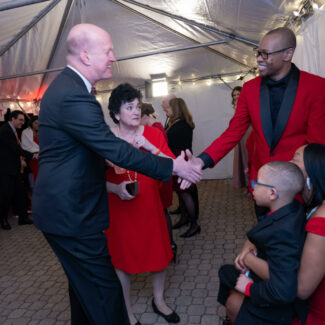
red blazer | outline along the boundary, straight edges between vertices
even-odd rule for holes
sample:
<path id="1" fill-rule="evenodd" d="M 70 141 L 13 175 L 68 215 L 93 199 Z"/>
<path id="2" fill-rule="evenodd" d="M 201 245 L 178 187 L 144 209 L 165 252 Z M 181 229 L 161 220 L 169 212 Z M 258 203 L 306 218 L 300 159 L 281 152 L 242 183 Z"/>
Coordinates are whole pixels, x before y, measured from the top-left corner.
<path id="1" fill-rule="evenodd" d="M 204 152 L 210 156 L 215 164 L 225 156 L 240 140 L 251 123 L 254 133 L 254 156 L 249 158 L 251 164 L 250 177 L 256 179 L 258 169 L 266 163 L 274 160 L 287 161 L 291 160 L 297 148 L 307 143 L 315 142 L 325 144 L 325 79 L 315 75 L 299 70 L 293 64 L 293 76 L 290 78 L 279 113 L 274 133 L 272 136 L 272 127 L 269 103 L 269 95 L 265 80 L 260 77 L 255 78 L 245 83 L 239 98 L 235 114 L 231 120 L 228 127 L 219 138 L 214 141 Z"/>

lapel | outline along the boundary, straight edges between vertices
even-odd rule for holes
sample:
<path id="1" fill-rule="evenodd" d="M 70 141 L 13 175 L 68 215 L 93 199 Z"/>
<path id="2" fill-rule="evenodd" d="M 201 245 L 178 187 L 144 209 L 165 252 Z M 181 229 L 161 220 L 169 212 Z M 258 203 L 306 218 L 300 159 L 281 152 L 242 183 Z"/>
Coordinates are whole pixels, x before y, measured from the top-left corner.
<path id="1" fill-rule="evenodd" d="M 7 133 L 9 137 L 11 143 L 14 143 L 18 145 L 18 142 L 16 136 L 14 132 L 9 124 L 10 123 L 6 123 Z"/>
<path id="2" fill-rule="evenodd" d="M 297 91 L 299 81 L 300 71 L 293 63 L 292 66 L 292 71 L 291 76 L 284 94 L 284 97 L 277 118 L 273 136 L 272 141 L 271 152 L 273 150 L 279 141 L 283 133 L 286 126 L 292 110 L 294 103 Z"/>
<path id="3" fill-rule="evenodd" d="M 271 225 L 276 221 L 297 210 L 300 204 L 300 203 L 296 200 L 289 204 L 288 204 L 277 210 L 270 215 L 265 216 L 263 220 L 262 220 L 249 231 L 247 233 L 247 237 L 249 238 L 256 233 Z"/>
<path id="4" fill-rule="evenodd" d="M 292 63 L 292 71 L 291 76 L 286 89 L 284 95 L 274 129 L 274 134 L 272 128 L 271 117 L 270 104 L 269 91 L 266 78 L 262 78 L 260 89 L 260 110 L 261 122 L 264 135 L 269 146 L 271 153 L 278 143 L 283 133 L 289 119 L 294 102 L 298 86 L 299 80 L 300 70 Z"/>

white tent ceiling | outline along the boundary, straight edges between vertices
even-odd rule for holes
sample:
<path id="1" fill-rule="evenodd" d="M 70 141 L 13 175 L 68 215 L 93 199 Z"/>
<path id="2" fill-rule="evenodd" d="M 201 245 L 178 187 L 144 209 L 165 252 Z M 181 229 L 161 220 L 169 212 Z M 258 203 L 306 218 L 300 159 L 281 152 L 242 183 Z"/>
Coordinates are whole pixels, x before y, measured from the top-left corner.
<path id="1" fill-rule="evenodd" d="M 58 72 L 48 72 L 56 71 L 65 66 L 65 39 L 70 28 L 77 23 L 94 23 L 107 30 L 112 36 L 114 51 L 118 61 L 113 68 L 113 79 L 99 82 L 95 87 L 100 91 L 109 90 L 122 81 L 128 81 L 138 86 L 143 86 L 145 80 L 149 80 L 151 74 L 166 73 L 169 80 L 183 80 L 213 76 L 223 76 L 225 80 L 229 78 L 237 78 L 240 73 L 247 74 L 256 64 L 251 50 L 265 32 L 275 27 L 282 26 L 288 21 L 294 10 L 300 9 L 305 1 L 297 0 L 288 1 L 282 0 L 129 0 L 50 0 L 46 1 L 10 0 L 0 0 L 0 18 L 1 22 L 0 43 L 0 100 L 14 99 L 31 100 L 41 97 L 45 89 Z M 217 41 L 225 42 L 221 44 L 193 49 L 185 49 L 194 45 Z M 42 71 L 47 73 L 33 74 Z M 177 49 L 183 49 L 182 51 L 172 51 Z M 167 51 L 171 53 L 157 53 Z"/>

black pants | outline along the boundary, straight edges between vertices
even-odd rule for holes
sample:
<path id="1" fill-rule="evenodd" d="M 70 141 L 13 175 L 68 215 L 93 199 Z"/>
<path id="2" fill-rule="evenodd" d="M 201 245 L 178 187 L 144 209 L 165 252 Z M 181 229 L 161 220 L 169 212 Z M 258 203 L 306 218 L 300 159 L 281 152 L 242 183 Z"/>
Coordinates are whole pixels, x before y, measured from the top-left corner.
<path id="1" fill-rule="evenodd" d="M 14 207 L 15 211 L 18 215 L 20 219 L 24 219 L 27 215 L 27 206 L 26 202 L 25 191 L 21 176 L 20 174 L 14 175 L 0 174 L 0 222 L 8 217 L 10 207 Z"/>
<path id="2" fill-rule="evenodd" d="M 123 297 L 122 288 L 110 258 L 107 246 L 106 236 L 102 233 L 80 237 L 66 237 L 43 233 L 46 239 L 59 259 L 68 278 L 71 310 L 71 325 L 130 325 Z"/>

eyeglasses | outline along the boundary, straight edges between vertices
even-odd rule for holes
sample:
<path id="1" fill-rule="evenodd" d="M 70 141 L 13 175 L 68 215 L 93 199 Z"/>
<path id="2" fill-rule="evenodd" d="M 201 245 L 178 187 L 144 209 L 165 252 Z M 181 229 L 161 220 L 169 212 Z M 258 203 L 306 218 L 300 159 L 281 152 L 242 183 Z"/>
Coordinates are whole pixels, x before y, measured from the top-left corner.
<path id="1" fill-rule="evenodd" d="M 252 189 L 254 189 L 256 185 L 264 186 L 267 187 L 271 188 L 275 188 L 275 186 L 267 184 L 261 183 L 256 180 L 251 180 L 251 185 Z"/>
<path id="2" fill-rule="evenodd" d="M 282 52 L 288 49 L 293 48 L 291 47 L 286 47 L 288 48 L 284 48 L 276 51 L 270 52 L 261 51 L 257 48 L 255 48 L 253 49 L 255 57 L 258 58 L 256 57 L 263 56 L 261 57 L 265 60 L 267 60 L 269 56 L 270 55 Z"/>

